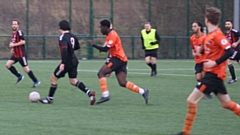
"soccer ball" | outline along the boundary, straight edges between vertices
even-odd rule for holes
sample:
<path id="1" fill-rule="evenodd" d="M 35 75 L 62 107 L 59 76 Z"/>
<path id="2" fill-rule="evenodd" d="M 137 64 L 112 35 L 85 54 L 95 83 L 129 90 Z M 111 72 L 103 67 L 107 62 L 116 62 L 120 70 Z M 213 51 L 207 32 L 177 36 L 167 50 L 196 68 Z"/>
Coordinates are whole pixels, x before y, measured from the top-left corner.
<path id="1" fill-rule="evenodd" d="M 30 93 L 29 96 L 29 100 L 32 102 L 38 102 L 40 98 L 40 94 L 37 92 L 34 91 Z"/>

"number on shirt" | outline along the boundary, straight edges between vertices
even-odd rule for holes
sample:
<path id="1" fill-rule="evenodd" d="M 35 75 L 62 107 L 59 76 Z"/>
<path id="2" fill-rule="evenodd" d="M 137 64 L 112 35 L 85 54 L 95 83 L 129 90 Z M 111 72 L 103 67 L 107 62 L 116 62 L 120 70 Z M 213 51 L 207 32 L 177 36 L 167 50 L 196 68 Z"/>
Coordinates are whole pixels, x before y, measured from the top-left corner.
<path id="1" fill-rule="evenodd" d="M 70 40 L 73 50 L 75 45 L 75 40 L 72 36 L 70 39 Z"/>

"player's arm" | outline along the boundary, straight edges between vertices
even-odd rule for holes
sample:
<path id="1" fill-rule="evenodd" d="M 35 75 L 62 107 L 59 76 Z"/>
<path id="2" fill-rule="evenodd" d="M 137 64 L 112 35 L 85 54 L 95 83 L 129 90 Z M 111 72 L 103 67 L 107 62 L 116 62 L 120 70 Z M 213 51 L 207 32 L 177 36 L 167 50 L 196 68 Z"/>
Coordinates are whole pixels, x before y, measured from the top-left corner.
<path id="1" fill-rule="evenodd" d="M 142 49 L 145 49 L 144 42 L 144 40 L 142 35 L 141 33 L 141 37 Z"/>
<path id="2" fill-rule="evenodd" d="M 225 53 L 219 58 L 215 61 L 218 66 L 220 64 L 229 58 L 233 53 L 233 51 L 230 46 L 229 46 L 225 48 Z"/>
<path id="3" fill-rule="evenodd" d="M 106 52 L 111 48 L 108 46 L 107 45 L 103 47 L 104 46 L 99 46 L 95 44 L 92 45 L 92 46 L 102 52 Z"/>
<path id="4" fill-rule="evenodd" d="M 157 34 L 157 30 L 155 33 L 155 37 L 157 41 L 153 42 L 151 42 L 151 46 L 152 45 L 160 44 L 161 39 L 158 33 Z"/>
<path id="5" fill-rule="evenodd" d="M 103 46 L 99 46 L 94 43 L 93 40 L 88 40 L 88 43 L 93 47 L 97 49 L 102 52 L 107 52 L 110 48 L 111 47 L 107 45 Z"/>
<path id="6" fill-rule="evenodd" d="M 238 39 L 236 42 L 232 43 L 232 47 L 235 48 L 237 47 L 240 42 L 240 32 L 238 31 L 234 32 L 234 34 L 235 38 L 239 38 Z"/>
<path id="7" fill-rule="evenodd" d="M 75 41 L 74 48 L 74 50 L 76 50 L 80 49 L 80 44 L 77 37 L 74 37 Z M 71 42 L 72 42 L 72 41 L 71 40 Z"/>
<path id="8" fill-rule="evenodd" d="M 61 52 L 62 50 L 61 55 L 61 59 L 62 59 L 61 63 L 65 65 L 67 61 L 67 55 L 68 51 L 67 53 L 68 46 L 67 41 L 68 40 L 64 39 L 64 37 L 61 39 L 60 39 L 59 43 L 60 41 Z"/>

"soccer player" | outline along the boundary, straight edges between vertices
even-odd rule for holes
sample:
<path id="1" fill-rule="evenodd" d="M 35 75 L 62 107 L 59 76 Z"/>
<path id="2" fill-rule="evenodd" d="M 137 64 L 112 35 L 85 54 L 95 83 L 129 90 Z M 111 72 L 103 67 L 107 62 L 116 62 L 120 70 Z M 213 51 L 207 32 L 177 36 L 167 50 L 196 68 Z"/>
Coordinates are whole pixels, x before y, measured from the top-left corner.
<path id="1" fill-rule="evenodd" d="M 61 61 L 59 65 L 56 68 L 54 72 L 51 77 L 51 84 L 48 97 L 41 99 L 40 100 L 41 103 L 46 104 L 50 104 L 53 102 L 54 98 L 54 94 L 57 88 L 57 80 L 65 76 L 66 73 L 68 73 L 69 79 L 70 84 L 77 87 L 89 96 L 91 105 L 94 105 L 95 101 L 95 91 L 92 91 L 85 86 L 84 83 L 77 80 L 77 72 L 78 60 L 74 52 L 76 50 L 80 49 L 80 45 L 76 36 L 70 32 L 71 29 L 69 24 L 67 20 L 63 20 L 59 22 L 59 32 L 60 30 L 61 34 L 59 37 L 59 44 L 61 56 Z"/>
<path id="2" fill-rule="evenodd" d="M 106 20 L 102 20 L 100 23 L 100 29 L 102 34 L 107 36 L 106 37 L 106 46 L 102 47 L 95 44 L 92 40 L 88 40 L 89 44 L 100 51 L 105 52 L 109 52 L 111 56 L 109 60 L 102 66 L 98 73 L 99 82 L 102 93 L 102 95 L 101 99 L 97 101 L 97 104 L 99 104 L 107 101 L 110 100 L 110 94 L 108 90 L 107 83 L 106 74 L 108 74 L 114 71 L 116 75 L 119 85 L 128 89 L 134 92 L 141 94 L 144 98 L 146 103 L 148 103 L 148 97 L 149 91 L 148 89 L 144 89 L 139 87 L 133 83 L 129 81 L 126 81 L 127 71 L 126 67 L 127 65 L 127 60 L 128 62 L 127 56 L 126 56 L 122 46 L 120 37 L 118 35 L 115 30 L 110 29 L 110 21 Z"/>
<path id="3" fill-rule="evenodd" d="M 12 65 L 18 62 L 20 63 L 24 71 L 26 72 L 33 82 L 33 86 L 32 87 L 34 88 L 40 84 L 40 82 L 35 76 L 31 69 L 29 68 L 27 58 L 27 54 L 25 48 L 25 40 L 23 32 L 19 29 L 19 23 L 17 20 L 13 20 L 12 23 L 12 34 L 11 41 L 9 44 L 10 49 L 11 47 L 11 52 L 12 56 L 10 58 L 6 63 L 6 68 L 13 74 L 17 77 L 17 81 L 16 84 L 20 83 L 24 78 L 24 76 L 18 72 L 16 68 Z"/>
<path id="4" fill-rule="evenodd" d="M 233 53 L 231 48 L 231 44 L 228 41 L 225 36 L 222 32 L 218 27 L 220 20 L 221 12 L 218 8 L 212 7 L 208 7 L 210 8 L 206 8 L 205 23 L 209 32 L 205 39 L 204 44 L 204 71 L 206 72 L 205 76 L 201 79 L 187 99 L 188 109 L 183 129 L 181 133 L 175 135 L 190 135 L 191 131 L 197 112 L 197 105 L 200 100 L 206 95 L 204 94 L 210 94 L 212 91 L 216 95 L 222 107 L 230 110 L 237 115 L 240 116 L 240 105 L 232 101 L 227 93 L 226 86 L 225 88 L 224 81 L 226 78 L 226 61 Z"/>
<path id="5" fill-rule="evenodd" d="M 160 41 L 161 40 L 160 37 L 157 32 L 156 29 L 151 28 L 151 24 L 148 22 L 147 21 L 144 25 L 145 29 L 144 28 L 141 32 L 142 49 L 146 50 L 145 51 L 145 61 L 147 65 L 151 68 L 151 72 L 150 76 L 157 76 L 157 67 L 156 63 L 157 59 L 157 52 L 159 47 Z"/>
<path id="6" fill-rule="evenodd" d="M 197 81 L 201 81 L 199 80 L 204 76 L 203 67 L 203 61 L 202 63 L 203 55 L 203 43 L 206 35 L 203 32 L 203 27 L 201 23 L 199 22 L 193 22 L 192 25 L 192 32 L 194 33 L 190 38 L 190 42 L 192 50 L 192 54 L 195 60 L 195 76 Z"/>
<path id="7" fill-rule="evenodd" d="M 193 22 L 192 25 L 192 32 L 194 33 L 190 38 L 190 42 L 192 50 L 192 54 L 195 60 L 195 76 L 197 81 L 200 81 L 202 77 L 206 74 L 205 73 L 203 70 L 203 52 L 203 43 L 206 36 L 203 32 L 203 27 L 201 23 L 199 22 Z M 205 99 L 211 99 L 212 97 L 211 93 L 210 95 L 206 95 Z"/>
<path id="8" fill-rule="evenodd" d="M 225 27 L 227 31 L 226 34 L 225 34 L 229 42 L 230 42 L 233 49 L 235 51 L 233 56 L 228 59 L 227 62 L 229 71 L 231 75 L 231 79 L 228 82 L 228 84 L 231 84 L 236 82 L 237 80 L 235 73 L 234 66 L 231 64 L 233 64 L 233 60 L 236 60 L 239 64 L 239 59 L 234 59 L 235 55 L 237 55 L 237 54 L 240 50 L 240 45 L 239 47 L 240 39 L 240 32 L 238 30 L 234 29 L 233 30 L 233 25 L 232 21 L 228 20 L 226 20 L 225 23 Z"/>

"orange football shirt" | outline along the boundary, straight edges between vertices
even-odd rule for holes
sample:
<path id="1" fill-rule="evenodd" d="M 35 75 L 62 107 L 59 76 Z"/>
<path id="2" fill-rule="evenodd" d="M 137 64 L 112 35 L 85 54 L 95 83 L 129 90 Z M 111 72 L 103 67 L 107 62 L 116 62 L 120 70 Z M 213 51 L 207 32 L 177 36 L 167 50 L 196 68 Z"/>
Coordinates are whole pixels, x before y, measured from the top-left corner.
<path id="1" fill-rule="evenodd" d="M 191 36 L 190 39 L 191 48 L 195 51 L 193 52 L 196 52 L 196 48 L 199 47 L 203 47 L 204 40 L 206 36 L 205 34 L 201 34 L 198 38 L 196 35 L 197 34 L 195 34 Z M 198 56 L 193 59 L 195 59 L 195 63 L 201 63 L 203 58 L 203 55 L 199 56 Z"/>
<path id="2" fill-rule="evenodd" d="M 111 30 L 109 34 L 106 37 L 106 47 L 107 45 L 110 49 L 107 51 L 110 53 L 111 57 L 116 57 L 123 61 L 126 61 L 124 62 L 128 61 L 127 57 L 123 49 L 120 37 L 118 35 L 116 32 L 117 31 Z"/>
<path id="3" fill-rule="evenodd" d="M 218 29 L 209 33 L 208 34 L 205 39 L 204 44 L 204 60 L 210 59 L 211 60 L 215 61 L 221 57 L 225 52 L 226 49 L 231 47 L 231 45 L 225 36 L 219 28 Z M 222 62 L 222 63 L 211 68 L 208 68 L 204 67 L 204 71 L 207 72 L 211 72 L 217 75 L 220 79 L 225 80 L 226 78 L 226 61 Z"/>

